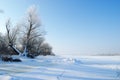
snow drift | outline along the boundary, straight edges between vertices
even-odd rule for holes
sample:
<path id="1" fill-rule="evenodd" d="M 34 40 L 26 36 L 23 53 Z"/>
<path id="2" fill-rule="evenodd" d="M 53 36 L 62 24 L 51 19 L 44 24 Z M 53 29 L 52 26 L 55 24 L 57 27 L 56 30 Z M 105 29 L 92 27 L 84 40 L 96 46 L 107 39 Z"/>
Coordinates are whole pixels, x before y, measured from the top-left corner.
<path id="1" fill-rule="evenodd" d="M 35 59 L 21 58 L 22 62 L 18 63 L 12 62 L 0 62 L 0 80 L 119 80 L 120 78 L 120 58 L 117 56 L 86 56 L 76 57 L 66 56 L 62 57 L 58 56 L 39 56 Z"/>

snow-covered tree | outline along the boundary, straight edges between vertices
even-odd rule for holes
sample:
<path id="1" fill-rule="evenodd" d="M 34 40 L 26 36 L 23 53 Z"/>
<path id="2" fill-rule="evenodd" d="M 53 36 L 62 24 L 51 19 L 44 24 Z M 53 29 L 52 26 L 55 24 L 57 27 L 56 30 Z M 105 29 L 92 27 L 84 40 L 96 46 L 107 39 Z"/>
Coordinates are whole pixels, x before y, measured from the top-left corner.
<path id="1" fill-rule="evenodd" d="M 29 56 L 33 57 L 37 56 L 41 54 L 42 55 L 51 55 L 52 51 L 52 47 L 49 44 L 45 43 L 44 42 L 45 39 L 44 38 L 45 31 L 40 27 L 42 26 L 41 23 L 37 10 L 35 6 L 30 6 L 32 7 L 28 8 L 25 18 L 22 20 L 21 24 L 17 24 L 17 26 L 13 26 L 12 27 L 10 18 L 9 21 L 8 19 L 5 25 L 6 29 L 6 35 L 5 33 L 4 38 L 0 33 L 0 50 L 6 51 L 4 50 L 8 51 L 4 53 L 10 52 L 9 48 L 10 48 L 15 52 L 21 56 L 23 55 L 24 56 L 31 57 Z M 16 45 L 20 47 L 18 47 L 16 49 Z M 1 46 L 5 45 L 4 46 L 4 47 Z"/>
<path id="2" fill-rule="evenodd" d="M 25 56 L 32 53 L 31 52 L 31 51 L 35 45 L 37 40 L 41 38 L 43 38 L 43 33 L 45 32 L 41 31 L 41 23 L 38 15 L 37 10 L 35 6 L 31 6 L 27 11 L 27 15 L 24 22 L 22 26 L 24 27 L 24 32 L 23 30 L 24 33 L 22 41 L 23 39 L 24 43 L 23 41 L 24 51 L 23 55 L 25 55 Z"/>

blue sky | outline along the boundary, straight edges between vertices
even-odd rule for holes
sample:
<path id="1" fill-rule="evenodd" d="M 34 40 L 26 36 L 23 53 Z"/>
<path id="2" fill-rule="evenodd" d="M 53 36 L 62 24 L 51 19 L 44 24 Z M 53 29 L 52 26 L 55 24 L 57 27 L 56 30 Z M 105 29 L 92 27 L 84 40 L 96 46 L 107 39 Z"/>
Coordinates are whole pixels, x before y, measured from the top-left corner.
<path id="1" fill-rule="evenodd" d="M 53 51 L 57 54 L 69 54 L 74 55 L 89 54 L 114 53 L 120 53 L 120 1 L 118 0 L 0 0 L 0 9 L 4 10 L 4 13 L 0 13 L 0 32 L 5 32 L 4 26 L 5 24 L 6 19 L 10 17 L 15 24 L 16 22 L 21 20 L 25 13 L 28 7 L 32 5 L 36 5 L 38 9 L 42 24 L 47 32 L 46 39 L 47 42 L 53 47 Z"/>

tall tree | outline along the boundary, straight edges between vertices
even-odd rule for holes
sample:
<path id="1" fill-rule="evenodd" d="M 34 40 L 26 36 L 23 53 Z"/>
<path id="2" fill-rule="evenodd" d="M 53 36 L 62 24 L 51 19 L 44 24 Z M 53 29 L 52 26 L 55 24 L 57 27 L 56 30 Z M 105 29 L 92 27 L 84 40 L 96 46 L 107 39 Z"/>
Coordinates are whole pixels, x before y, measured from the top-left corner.
<path id="1" fill-rule="evenodd" d="M 30 50 L 33 48 L 31 47 L 34 46 L 33 42 L 39 38 L 42 38 L 43 34 L 44 33 L 40 30 L 41 24 L 37 11 L 36 7 L 35 6 L 31 6 L 28 10 L 27 12 L 27 16 L 24 22 L 24 26 L 23 24 L 24 28 L 24 38 L 23 36 L 24 44 L 24 50 L 23 55 L 25 55 L 25 56 L 29 54 L 30 54 Z M 32 45 L 31 44 L 32 42 Z"/>

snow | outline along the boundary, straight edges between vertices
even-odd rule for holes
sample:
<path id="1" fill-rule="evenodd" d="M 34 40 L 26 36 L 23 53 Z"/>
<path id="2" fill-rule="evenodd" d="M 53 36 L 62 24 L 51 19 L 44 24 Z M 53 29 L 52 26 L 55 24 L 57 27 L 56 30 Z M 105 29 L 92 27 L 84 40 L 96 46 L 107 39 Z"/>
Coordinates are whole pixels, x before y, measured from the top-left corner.
<path id="1" fill-rule="evenodd" d="M 40 56 L 34 59 L 24 58 L 26 57 L 21 58 L 22 60 L 22 62 L 17 62 L 19 63 L 13 62 L 4 62 L 0 61 L 0 80 L 120 80 L 120 56 Z"/>

